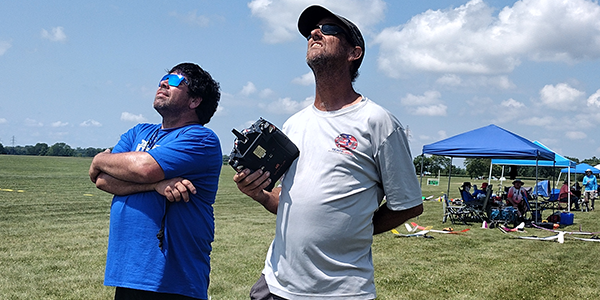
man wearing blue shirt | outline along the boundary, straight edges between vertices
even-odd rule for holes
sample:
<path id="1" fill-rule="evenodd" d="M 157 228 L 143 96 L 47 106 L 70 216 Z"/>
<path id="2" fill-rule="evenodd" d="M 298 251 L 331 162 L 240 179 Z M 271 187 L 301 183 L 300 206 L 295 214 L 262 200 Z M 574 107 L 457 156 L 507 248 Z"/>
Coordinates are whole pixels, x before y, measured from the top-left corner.
<path id="1" fill-rule="evenodd" d="M 108 150 L 97 155 L 90 166 L 90 178 L 98 188 L 115 195 L 111 207 L 109 236 L 104 285 L 116 286 L 115 299 L 208 299 L 207 293 L 209 281 L 211 244 L 214 239 L 214 220 L 213 209 L 222 162 L 222 156 L 219 139 L 213 131 L 205 127 L 216 110 L 220 96 L 219 85 L 210 75 L 196 64 L 183 63 L 174 67 L 160 80 L 153 106 L 162 117 L 162 124 L 139 124 L 123 134 L 112 152 Z"/>
<path id="2" fill-rule="evenodd" d="M 594 202 L 597 195 L 597 191 L 598 187 L 597 182 L 595 175 L 592 174 L 592 170 L 588 168 L 585 172 L 585 175 L 583 179 L 582 183 L 585 189 L 584 190 L 584 196 L 585 202 L 589 204 L 591 199 L 591 210 L 594 210 Z"/>

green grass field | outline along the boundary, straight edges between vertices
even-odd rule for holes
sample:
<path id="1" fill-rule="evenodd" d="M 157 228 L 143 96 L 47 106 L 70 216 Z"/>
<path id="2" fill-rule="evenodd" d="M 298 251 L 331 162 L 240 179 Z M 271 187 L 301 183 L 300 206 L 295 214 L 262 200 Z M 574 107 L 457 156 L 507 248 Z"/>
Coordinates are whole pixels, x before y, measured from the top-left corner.
<path id="1" fill-rule="evenodd" d="M 88 179 L 87 173 L 91 158 L 75 158 L 14 156 L 0 155 L 0 285 L 0 299 L 113 299 L 114 288 L 102 286 L 111 196 L 97 189 Z M 456 229 L 472 229 L 462 235 L 447 235 L 432 233 L 433 239 L 415 238 L 396 238 L 391 232 L 375 236 L 373 248 L 378 299 L 600 299 L 600 264 L 597 260 L 600 243 L 567 239 L 563 245 L 555 242 L 522 240 L 495 229 L 481 229 L 479 224 L 460 226 L 442 223 L 442 204 L 436 201 L 426 201 L 424 215 L 412 221 L 437 229 L 452 226 Z M 233 171 L 225 165 L 215 206 L 216 236 L 213 245 L 210 293 L 212 299 L 248 299 L 249 288 L 259 276 L 267 249 L 273 237 L 275 217 L 238 191 L 232 181 Z M 577 230 L 600 231 L 600 213 L 594 211 L 589 213 L 575 212 L 575 223 L 564 229 Z M 447 179 L 442 178 L 439 186 L 424 186 L 422 195 L 439 197 L 447 188 Z M 457 188 L 465 179 L 452 178 L 451 197 L 458 197 Z M 528 228 L 521 235 L 550 236 L 548 232 Z M 397 229 L 402 232 L 407 231 L 402 226 Z"/>

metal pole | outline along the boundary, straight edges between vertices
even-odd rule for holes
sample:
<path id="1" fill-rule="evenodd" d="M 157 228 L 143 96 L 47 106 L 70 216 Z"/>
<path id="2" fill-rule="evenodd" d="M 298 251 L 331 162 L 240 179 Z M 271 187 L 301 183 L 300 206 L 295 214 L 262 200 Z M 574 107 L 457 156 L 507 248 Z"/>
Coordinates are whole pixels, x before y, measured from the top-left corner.
<path id="1" fill-rule="evenodd" d="M 491 184 L 491 180 L 493 165 L 493 164 L 490 160 L 490 169 L 488 179 L 488 185 Z"/>
<path id="2" fill-rule="evenodd" d="M 538 180 L 538 168 L 539 156 L 539 152 L 538 150 L 538 154 L 536 157 L 536 177 L 535 186 L 536 194 L 537 194 Z M 539 212 L 537 196 L 538 195 L 534 195 L 536 196 L 536 207 L 535 222 L 538 223 L 538 210 Z"/>
<path id="3" fill-rule="evenodd" d="M 569 213 L 570 211 L 571 198 L 570 196 L 571 192 L 570 177 L 571 176 L 570 171 L 571 165 L 569 161 L 568 172 L 568 177 L 567 181 L 568 187 L 568 199 Z"/>
<path id="4" fill-rule="evenodd" d="M 451 175 L 452 169 L 452 165 L 453 157 L 451 157 L 451 159 L 449 169 L 449 173 L 448 188 L 448 195 L 449 197 L 450 187 Z"/>
<path id="5" fill-rule="evenodd" d="M 420 187 L 422 187 L 423 172 L 424 164 L 424 153 L 422 153 L 421 156 L 422 156 L 421 163 L 420 181 Z"/>

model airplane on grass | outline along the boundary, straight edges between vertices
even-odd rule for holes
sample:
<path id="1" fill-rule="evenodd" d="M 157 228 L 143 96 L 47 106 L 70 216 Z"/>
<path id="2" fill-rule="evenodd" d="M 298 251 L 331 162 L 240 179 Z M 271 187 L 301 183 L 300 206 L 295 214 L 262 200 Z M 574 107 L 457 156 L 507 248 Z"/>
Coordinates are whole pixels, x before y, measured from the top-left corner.
<path id="1" fill-rule="evenodd" d="M 429 232 L 439 233 L 446 234 L 458 234 L 466 232 L 470 230 L 469 228 L 460 231 L 456 231 L 455 232 L 453 228 L 446 228 L 443 230 L 437 230 L 429 229 Z M 411 222 L 412 227 L 406 223 L 404 224 L 407 229 L 409 232 L 413 232 L 417 230 L 417 229 L 424 230 L 427 228 L 431 228 L 433 226 L 425 227 L 421 226 L 415 223 L 416 222 Z"/>
<path id="2" fill-rule="evenodd" d="M 560 243 L 564 243 L 565 235 L 569 235 L 569 238 L 583 241 L 600 242 L 600 238 L 598 237 L 598 233 L 593 232 L 573 231 L 563 231 L 552 229 L 545 228 L 532 223 L 532 227 L 556 233 L 556 235 L 546 237 L 528 236 L 517 236 L 517 238 L 522 239 L 536 240 L 549 241 L 553 241 L 555 240 Z M 572 236 L 573 235 L 591 235 L 591 238 L 583 238 Z"/>
<path id="3" fill-rule="evenodd" d="M 502 225 L 498 227 L 501 231 L 505 233 L 507 232 L 511 232 L 524 231 L 525 223 L 523 222 L 521 222 L 517 227 L 513 228 L 509 228 L 507 227 Z"/>
<path id="4" fill-rule="evenodd" d="M 400 237 L 418 237 L 429 238 L 433 238 L 432 236 L 428 236 L 427 233 L 429 233 L 431 228 L 432 227 L 427 227 L 423 229 L 425 230 L 418 231 L 420 232 L 410 233 L 414 231 L 409 231 L 409 233 L 410 234 L 403 234 L 397 231 L 396 229 L 392 229 L 391 231 L 395 236 Z"/>
<path id="5" fill-rule="evenodd" d="M 596 242 L 600 242 L 600 238 L 597 236 L 593 236 L 590 238 L 586 238 L 572 237 L 574 236 L 570 237 L 577 240 L 587 241 Z"/>
<path id="6" fill-rule="evenodd" d="M 589 235 L 596 236 L 600 234 L 600 232 L 591 232 L 581 231 L 581 226 L 579 231 L 558 231 L 560 230 L 546 228 L 535 224 L 536 223 L 532 223 L 532 226 L 536 228 L 548 231 L 555 232 L 565 232 L 566 234 L 573 235 Z"/>
<path id="7" fill-rule="evenodd" d="M 564 238 L 565 232 L 560 232 L 556 235 L 547 237 L 527 236 L 520 236 L 517 238 L 521 239 L 538 240 L 547 241 L 551 241 L 555 240 L 560 243 L 564 243 Z"/>

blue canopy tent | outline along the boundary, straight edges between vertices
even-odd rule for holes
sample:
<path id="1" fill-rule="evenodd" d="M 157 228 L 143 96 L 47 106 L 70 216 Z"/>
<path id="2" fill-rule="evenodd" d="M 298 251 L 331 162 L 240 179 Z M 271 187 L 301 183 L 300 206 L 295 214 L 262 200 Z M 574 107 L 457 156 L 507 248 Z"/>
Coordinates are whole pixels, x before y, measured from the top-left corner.
<path id="1" fill-rule="evenodd" d="M 561 155 L 556 153 L 541 143 L 537 141 L 533 141 L 533 143 L 555 154 L 555 160 L 547 160 L 537 161 L 534 159 L 492 159 L 491 163 L 498 165 L 506 165 L 529 166 L 535 166 L 535 165 L 547 167 L 575 167 L 576 163 L 566 158 Z"/>
<path id="2" fill-rule="evenodd" d="M 554 161 L 555 155 L 552 151 L 545 149 L 518 135 L 492 124 L 470 131 L 427 145 L 423 146 L 422 154 L 446 156 L 451 157 L 448 185 L 448 195 L 450 191 L 450 186 L 452 158 L 456 157 L 469 158 L 467 157 L 488 158 L 517 159 L 526 159 Z M 421 171 L 423 175 L 423 160 L 422 158 Z M 422 174 L 421 176 L 421 185 L 422 183 Z"/>
<path id="3" fill-rule="evenodd" d="M 470 131 L 427 145 L 423 146 L 422 154 L 426 154 L 452 157 L 465 157 L 515 159 L 532 159 L 537 162 L 541 160 L 550 161 L 554 161 L 555 157 L 555 153 L 536 144 L 522 137 L 492 124 L 487 126 Z M 423 163 L 421 166 L 421 175 L 423 172 Z M 448 186 L 448 193 L 450 186 L 450 180 Z"/>
<path id="4" fill-rule="evenodd" d="M 580 174 L 584 174 L 587 169 L 593 170 L 592 171 L 592 173 L 595 174 L 599 174 L 600 172 L 598 169 L 588 164 L 582 163 L 581 164 L 577 164 L 575 168 L 573 169 L 572 167 L 569 171 L 569 168 L 567 168 L 561 169 L 561 173 L 567 173 L 570 171 L 571 173 Z"/>
<path id="5" fill-rule="evenodd" d="M 491 164 L 502 165 L 531 166 L 552 167 L 569 167 L 573 168 L 576 167 L 576 163 L 568 159 L 561 155 L 556 153 L 538 141 L 533 141 L 533 143 L 543 148 L 555 153 L 555 161 L 538 161 L 534 160 L 510 159 L 492 159 Z M 538 182 L 535 187 L 535 195 L 541 195 L 547 197 L 553 198 L 555 193 L 556 199 L 558 198 L 558 193 L 555 188 L 552 188 L 552 192 L 549 191 L 549 187 L 544 187 Z M 547 181 L 541 182 L 547 185 Z M 570 196 L 569 194 L 569 199 L 568 203 L 570 203 Z M 491 165 L 490 167 L 490 174 L 491 172 Z"/>
<path id="6" fill-rule="evenodd" d="M 500 158 L 507 159 L 528 159 L 554 161 L 555 155 L 553 152 L 533 143 L 526 139 L 493 124 L 487 126 L 457 135 L 428 145 L 423 145 L 423 154 L 427 154 L 454 157 Z"/>

